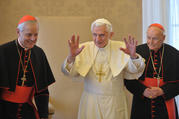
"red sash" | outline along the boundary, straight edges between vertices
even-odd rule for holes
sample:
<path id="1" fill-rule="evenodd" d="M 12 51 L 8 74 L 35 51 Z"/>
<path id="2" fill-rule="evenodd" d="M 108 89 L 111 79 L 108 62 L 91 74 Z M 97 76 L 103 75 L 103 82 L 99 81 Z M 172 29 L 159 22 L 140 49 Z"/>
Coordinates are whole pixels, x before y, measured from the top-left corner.
<path id="1" fill-rule="evenodd" d="M 9 89 L 2 89 L 1 99 L 3 99 L 3 100 L 15 103 L 25 103 L 29 101 L 31 97 L 32 89 L 34 88 L 30 87 L 20 86 L 16 85 L 16 89 L 15 92 L 9 91 L 7 90 Z"/>
<path id="2" fill-rule="evenodd" d="M 175 105 L 174 98 L 171 99 L 166 101 L 165 102 L 167 108 L 169 119 L 176 119 L 176 117 L 175 112 L 176 114 L 175 109 Z M 143 84 L 148 87 L 158 87 L 158 79 L 154 78 L 150 78 L 146 77 L 144 81 L 142 81 Z M 163 81 L 163 79 L 159 79 L 159 83 L 160 81 L 159 86 L 159 87 L 165 84 Z"/>

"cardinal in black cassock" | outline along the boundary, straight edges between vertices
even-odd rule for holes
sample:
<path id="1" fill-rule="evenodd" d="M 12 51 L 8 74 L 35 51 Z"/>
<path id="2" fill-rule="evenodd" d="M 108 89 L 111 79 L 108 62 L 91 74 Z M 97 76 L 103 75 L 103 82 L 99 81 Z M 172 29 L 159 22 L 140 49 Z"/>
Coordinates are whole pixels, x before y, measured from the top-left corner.
<path id="1" fill-rule="evenodd" d="M 146 67 L 144 72 L 142 76 L 137 80 L 125 80 L 125 84 L 128 90 L 133 94 L 133 98 L 131 115 L 131 119 L 178 119 L 178 114 L 175 102 L 174 97 L 179 94 L 179 51 L 173 47 L 164 43 L 163 42 L 165 37 L 163 33 L 164 29 L 162 25 L 156 23 L 151 25 L 150 25 L 147 32 L 147 44 L 144 44 L 137 46 L 136 52 L 140 54 L 145 60 Z"/>
<path id="2" fill-rule="evenodd" d="M 56 81 L 55 80 L 48 62 L 45 54 L 41 48 L 35 45 L 37 40 L 38 32 L 38 24 L 36 18 L 29 15 L 25 15 L 20 21 L 17 28 L 18 39 L 12 41 L 7 43 L 0 46 L 0 118 L 5 119 L 48 119 L 48 111 L 49 95 L 48 86 Z M 32 102 L 33 97 L 34 97 L 37 110 Z"/>

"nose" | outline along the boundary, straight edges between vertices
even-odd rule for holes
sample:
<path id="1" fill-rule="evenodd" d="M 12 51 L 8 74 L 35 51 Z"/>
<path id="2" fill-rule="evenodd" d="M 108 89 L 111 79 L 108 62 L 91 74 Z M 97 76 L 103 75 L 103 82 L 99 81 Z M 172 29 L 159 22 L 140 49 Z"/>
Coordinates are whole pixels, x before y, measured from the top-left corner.
<path id="1" fill-rule="evenodd" d="M 101 35 L 97 35 L 96 38 L 99 42 L 102 38 Z"/>
<path id="2" fill-rule="evenodd" d="M 152 38 L 148 38 L 148 43 L 152 44 L 153 43 L 153 39 Z"/>
<path id="3" fill-rule="evenodd" d="M 34 41 L 35 41 L 35 37 L 32 37 L 31 40 Z"/>
<path id="4" fill-rule="evenodd" d="M 36 43 L 37 39 L 36 37 L 31 37 L 31 41 L 34 43 Z"/>
<path id="5" fill-rule="evenodd" d="M 97 34 L 96 39 L 99 39 L 101 37 L 98 35 Z"/>

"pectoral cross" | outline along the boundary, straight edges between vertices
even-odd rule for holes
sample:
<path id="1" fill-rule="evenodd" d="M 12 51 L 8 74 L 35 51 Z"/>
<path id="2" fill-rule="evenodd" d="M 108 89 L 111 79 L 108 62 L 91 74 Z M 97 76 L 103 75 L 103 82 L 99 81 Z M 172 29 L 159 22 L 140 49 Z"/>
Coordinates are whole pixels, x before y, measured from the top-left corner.
<path id="1" fill-rule="evenodd" d="M 161 77 L 159 76 L 157 76 L 157 85 L 159 88 L 160 82 Z"/>
<path id="2" fill-rule="evenodd" d="M 22 85 L 20 86 L 24 86 L 24 82 L 26 81 L 25 73 L 21 79 L 22 81 Z"/>
<path id="3" fill-rule="evenodd" d="M 105 72 L 104 74 L 102 70 L 102 66 L 101 64 L 100 69 L 96 74 L 98 77 L 98 81 L 101 82 L 102 80 L 102 76 L 106 75 L 105 74 Z"/>

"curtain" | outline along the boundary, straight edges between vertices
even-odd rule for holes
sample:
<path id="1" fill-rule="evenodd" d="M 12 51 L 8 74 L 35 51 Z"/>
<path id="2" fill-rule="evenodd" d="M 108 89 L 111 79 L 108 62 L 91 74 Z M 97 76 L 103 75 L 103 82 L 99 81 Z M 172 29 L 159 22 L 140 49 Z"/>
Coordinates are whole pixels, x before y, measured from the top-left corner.
<path id="1" fill-rule="evenodd" d="M 170 0 L 170 8 L 169 15 L 170 13 L 169 18 L 169 32 L 170 30 L 169 35 L 169 39 L 170 37 L 169 44 L 170 44 L 176 48 L 179 49 L 179 0 Z"/>
<path id="2" fill-rule="evenodd" d="M 142 3 L 143 25 L 143 40 L 142 40 L 144 44 L 146 41 L 146 31 L 149 25 L 153 23 L 159 23 L 164 26 L 165 30 L 166 37 L 165 42 L 168 43 L 168 31 L 169 15 L 169 6 L 168 8 L 169 2 L 171 0 L 143 0 Z"/>
<path id="3" fill-rule="evenodd" d="M 169 44 L 170 44 L 176 48 L 179 49 L 179 0 L 170 0 L 170 8 L 169 15 L 170 13 L 169 18 Z M 179 95 L 175 97 L 176 102 L 178 110 L 178 115 L 179 113 Z"/>

